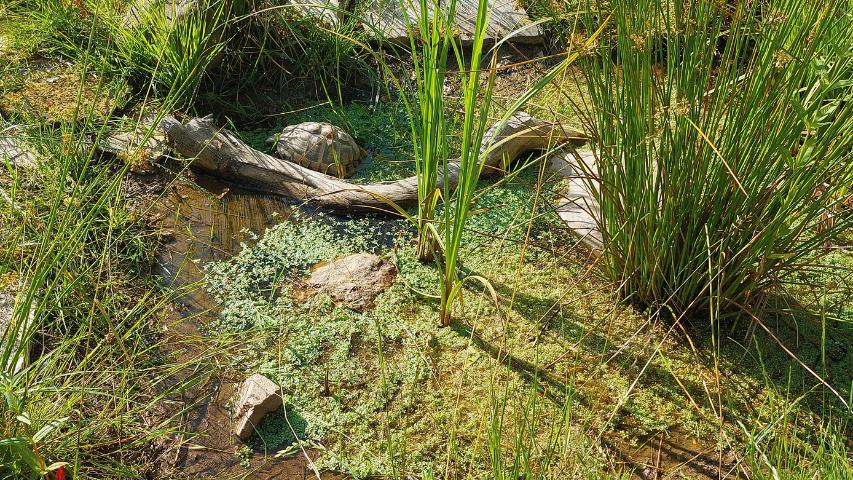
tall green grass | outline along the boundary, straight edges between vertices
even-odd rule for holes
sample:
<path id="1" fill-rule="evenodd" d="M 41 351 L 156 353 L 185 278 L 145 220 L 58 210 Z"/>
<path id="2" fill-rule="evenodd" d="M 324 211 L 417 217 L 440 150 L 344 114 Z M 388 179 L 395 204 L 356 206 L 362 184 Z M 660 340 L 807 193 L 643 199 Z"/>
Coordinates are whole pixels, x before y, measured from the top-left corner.
<path id="1" fill-rule="evenodd" d="M 166 7 L 154 6 L 146 10 L 140 10 L 136 15 L 137 20 L 130 22 L 120 22 L 112 28 L 114 47 L 111 51 L 114 63 L 131 67 L 137 77 L 142 80 L 142 85 L 150 86 L 155 97 L 174 99 L 184 105 L 188 104 L 195 96 L 204 74 L 213 64 L 224 56 L 234 6 L 232 2 L 203 2 L 190 7 L 186 13 L 176 16 Z"/>
<path id="2" fill-rule="evenodd" d="M 440 198 L 439 179 L 446 174 L 444 170 L 449 162 L 451 149 L 449 119 L 445 108 L 444 91 L 447 74 L 447 63 L 453 41 L 453 22 L 455 18 L 456 1 L 452 0 L 446 9 L 440 7 L 437 1 L 420 0 L 416 27 L 409 25 L 411 32 L 409 36 L 417 91 L 417 117 L 411 122 L 418 190 L 418 216 L 417 221 L 419 234 L 417 256 L 424 261 L 433 258 L 436 238 L 429 226 L 434 220 L 435 210 Z M 407 23 L 411 23 L 405 5 L 401 2 Z M 431 16 L 430 11 L 436 12 Z"/>
<path id="3" fill-rule="evenodd" d="M 593 28 L 603 15 L 612 11 L 615 31 L 586 56 L 584 69 L 593 103 L 591 130 L 599 158 L 596 182 L 590 182 L 602 207 L 599 222 L 604 241 L 604 271 L 619 286 L 622 296 L 640 304 L 669 308 L 676 312 L 729 312 L 760 308 L 781 278 L 797 268 L 822 245 L 852 225 L 853 218 L 838 216 L 833 225 L 821 224 L 852 180 L 850 139 L 853 134 L 850 69 L 853 25 L 847 1 L 774 0 L 767 2 L 725 2 L 690 0 L 674 10 L 663 0 L 614 0 L 607 12 L 588 11 L 584 19 L 587 29 Z"/>
<path id="4" fill-rule="evenodd" d="M 93 147 L 118 115 L 116 111 L 101 117 L 81 90 L 77 96 L 78 121 L 56 124 L 16 112 L 11 119 L 26 124 L 27 142 L 39 158 L 37 167 L 22 171 L 4 163 L 0 179 L 0 287 L 15 297 L 13 312 L 15 330 L 4 332 L 0 352 L 0 478 L 42 479 L 49 472 L 63 467 L 71 478 L 144 478 L 157 473 L 157 443 L 174 435 L 182 406 L 168 407 L 168 402 L 197 378 L 183 374 L 184 365 L 165 356 L 154 329 L 170 298 L 159 293 L 148 275 L 155 239 L 128 202 L 125 177 L 129 165 L 100 156 Z M 75 60 L 83 78 L 94 69 L 100 74 L 111 71 L 102 61 L 114 44 L 104 43 L 102 25 L 94 26 L 96 14 L 79 15 L 54 8 L 57 2 L 47 1 L 13 5 L 14 18 L 34 22 L 33 28 L 16 30 L 14 39 L 23 57 L 39 52 Z M 174 76 L 160 98 L 164 104 L 175 105 L 187 92 L 187 77 Z M 83 34 L 69 38 L 51 25 L 73 23 Z M 94 95 L 104 95 L 108 79 Z"/>
<path id="5" fill-rule="evenodd" d="M 149 258 L 143 230 L 128 209 L 122 186 L 125 166 L 118 169 L 100 163 L 84 145 L 80 130 L 74 125 L 33 129 L 30 144 L 39 149 L 41 158 L 38 171 L 16 173 L 10 186 L 4 180 L 2 187 L 17 209 L 8 203 L 0 204 L 0 222 L 7 231 L 0 246 L 0 271 L 16 281 L 2 287 L 15 295 L 13 323 L 23 327 L 5 332 L 0 353 L 0 396 L 0 478 L 38 478 L 63 466 L 73 478 L 141 478 L 153 471 L 151 442 L 174 433 L 173 417 L 179 410 L 168 413 L 158 405 L 185 386 L 184 381 L 165 382 L 180 366 L 158 359 L 159 344 L 152 336 L 151 326 L 168 299 L 153 293 L 140 277 Z M 35 190 L 32 185 L 34 175 L 40 186 Z"/>

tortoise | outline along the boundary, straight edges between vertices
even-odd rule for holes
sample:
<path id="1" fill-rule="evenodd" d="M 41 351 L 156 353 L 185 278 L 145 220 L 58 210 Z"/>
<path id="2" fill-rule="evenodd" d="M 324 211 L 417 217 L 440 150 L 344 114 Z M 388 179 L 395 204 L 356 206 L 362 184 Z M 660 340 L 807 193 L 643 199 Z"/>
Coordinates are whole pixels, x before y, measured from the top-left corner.
<path id="1" fill-rule="evenodd" d="M 306 122 L 285 127 L 278 136 L 271 137 L 268 141 L 276 144 L 276 153 L 281 158 L 322 173 L 344 178 L 351 176 L 361 161 L 366 155 L 365 150 L 358 146 L 353 137 L 337 126 L 323 122 Z"/>

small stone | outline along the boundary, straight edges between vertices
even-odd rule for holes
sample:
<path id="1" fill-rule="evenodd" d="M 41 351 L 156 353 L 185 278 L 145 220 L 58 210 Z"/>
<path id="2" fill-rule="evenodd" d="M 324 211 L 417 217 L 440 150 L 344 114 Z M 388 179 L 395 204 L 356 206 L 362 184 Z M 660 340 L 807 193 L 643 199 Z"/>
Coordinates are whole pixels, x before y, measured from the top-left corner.
<path id="1" fill-rule="evenodd" d="M 8 127 L 4 128 L 0 124 L 0 165 L 5 165 L 6 160 L 15 167 L 30 169 L 36 167 L 36 156 L 31 150 L 24 146 L 14 132 L 14 127 Z"/>
<path id="2" fill-rule="evenodd" d="M 260 374 L 254 374 L 245 380 L 240 390 L 238 401 L 234 413 L 233 433 L 240 439 L 244 441 L 250 437 L 265 416 L 281 408 L 283 403 L 278 385 L 266 377 Z"/>
<path id="3" fill-rule="evenodd" d="M 364 253 L 359 253 L 340 258 L 330 263 L 320 266 L 314 270 L 307 281 L 308 286 L 328 294 L 335 300 L 343 303 L 354 310 L 363 311 L 372 307 L 376 297 L 391 285 L 396 277 L 397 271 L 395 266 L 375 255 Z"/>
<path id="4" fill-rule="evenodd" d="M 15 295 L 0 290 L 0 352 L 3 352 L 7 347 L 6 342 L 13 342 L 13 350 L 19 350 L 30 322 L 32 322 L 32 315 L 30 314 L 24 325 L 15 325 L 13 316 L 16 299 Z M 29 346 L 25 344 L 22 351 L 17 355 L 17 359 L 11 370 L 13 372 L 18 372 L 25 366 L 29 352 Z M 10 365 L 0 365 L 0 371 L 8 371 Z"/>

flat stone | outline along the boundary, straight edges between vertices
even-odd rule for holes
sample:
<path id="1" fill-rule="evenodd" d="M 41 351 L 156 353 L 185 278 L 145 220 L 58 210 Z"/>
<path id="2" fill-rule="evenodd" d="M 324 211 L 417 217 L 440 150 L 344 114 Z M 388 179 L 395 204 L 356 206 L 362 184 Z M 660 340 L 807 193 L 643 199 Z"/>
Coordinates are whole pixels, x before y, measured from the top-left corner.
<path id="1" fill-rule="evenodd" d="M 240 439 L 244 441 L 250 437 L 265 416 L 278 410 L 284 405 L 280 393 L 279 386 L 263 375 L 259 374 L 253 374 L 245 380 L 241 387 L 233 418 L 233 433 Z"/>
<path id="2" fill-rule="evenodd" d="M 421 12 L 418 0 L 405 0 L 405 15 L 400 0 L 380 0 L 372 2 L 365 6 L 366 10 L 363 14 L 365 27 L 368 32 L 375 31 L 386 40 L 396 43 L 408 44 L 409 40 L 406 18 L 406 13 L 411 24 L 416 25 Z M 533 24 L 524 9 L 517 4 L 517 0 L 494 0 L 488 2 L 490 10 L 486 34 L 486 41 L 498 41 L 512 34 L 511 42 L 520 43 L 543 43 L 541 26 Z M 454 30 L 463 44 L 470 44 L 473 39 L 478 4 L 477 0 L 458 0 L 456 15 L 454 21 Z"/>
<path id="3" fill-rule="evenodd" d="M 19 168 L 34 168 L 36 165 L 36 157 L 34 153 L 23 145 L 20 139 L 14 132 L 13 127 L 8 127 L 4 130 L 0 130 L 0 165 L 4 165 L 6 161 Z"/>
<path id="4" fill-rule="evenodd" d="M 13 314 L 16 298 L 13 294 L 0 290 L 0 354 L 1 356 L 8 346 L 8 342 L 12 342 L 14 351 L 19 349 L 25 333 L 27 325 L 15 325 L 13 322 Z M 19 356 L 12 370 L 14 372 L 20 371 L 25 365 L 29 350 L 25 344 L 23 354 Z M 7 365 L 0 365 L 3 371 L 8 371 Z M 30 323 L 33 320 L 31 315 L 26 323 Z"/>
<path id="5" fill-rule="evenodd" d="M 335 300 L 342 303 L 355 310 L 362 311 L 372 307 L 377 296 L 390 286 L 396 277 L 397 271 L 395 266 L 375 255 L 364 253 L 359 253 L 346 256 L 324 265 L 320 266 L 313 271 L 307 281 L 308 287 L 327 293 Z"/>

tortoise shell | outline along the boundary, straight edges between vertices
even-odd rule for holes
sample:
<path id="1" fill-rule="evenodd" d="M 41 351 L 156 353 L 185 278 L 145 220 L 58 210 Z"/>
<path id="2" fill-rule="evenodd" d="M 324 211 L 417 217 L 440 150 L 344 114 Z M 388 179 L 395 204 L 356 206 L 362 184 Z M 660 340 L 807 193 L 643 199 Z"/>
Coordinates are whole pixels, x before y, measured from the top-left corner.
<path id="1" fill-rule="evenodd" d="M 354 171 L 366 154 L 349 134 L 337 126 L 322 122 L 307 122 L 285 127 L 277 138 L 273 138 L 276 144 L 276 153 L 281 158 L 322 173 L 344 178 L 351 176 Z"/>

